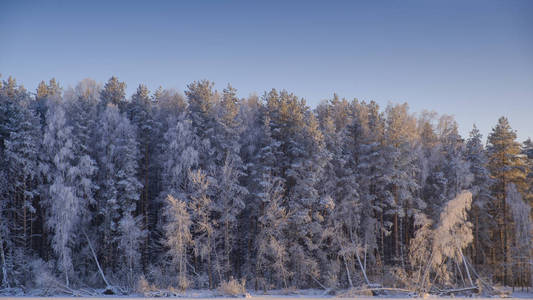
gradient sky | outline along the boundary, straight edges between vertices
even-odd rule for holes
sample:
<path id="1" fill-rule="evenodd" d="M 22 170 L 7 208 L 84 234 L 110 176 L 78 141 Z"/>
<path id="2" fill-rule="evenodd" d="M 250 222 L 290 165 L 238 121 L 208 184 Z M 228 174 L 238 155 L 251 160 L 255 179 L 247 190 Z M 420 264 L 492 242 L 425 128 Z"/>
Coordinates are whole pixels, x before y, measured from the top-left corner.
<path id="1" fill-rule="evenodd" d="M 336 92 L 342 97 L 376 101 L 382 105 L 407 101 L 414 113 L 426 109 L 456 116 L 464 136 L 475 122 L 485 136 L 496 123 L 499 116 L 506 115 L 521 140 L 533 136 L 533 1 L 370 1 L 365 3 L 356 1 L 241 1 L 30 1 L 8 1 L 0 2 L 0 72 L 4 79 L 11 74 L 28 89 L 34 90 L 39 81 L 56 77 L 63 87 L 73 86 L 82 79 L 89 77 L 103 83 L 114 74 L 128 84 L 128 95 L 134 92 L 138 83 L 144 83 L 152 90 L 160 86 L 182 90 L 193 80 L 210 79 L 221 89 L 231 82 L 243 98 L 254 92 L 260 94 L 272 88 L 286 89 L 306 99 L 312 107 Z"/>

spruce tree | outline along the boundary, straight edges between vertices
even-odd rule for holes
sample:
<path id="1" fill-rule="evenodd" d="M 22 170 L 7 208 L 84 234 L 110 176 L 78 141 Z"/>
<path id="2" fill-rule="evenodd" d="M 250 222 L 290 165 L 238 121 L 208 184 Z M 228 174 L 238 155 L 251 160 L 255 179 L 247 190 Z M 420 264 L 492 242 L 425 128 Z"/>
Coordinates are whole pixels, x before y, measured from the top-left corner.
<path id="1" fill-rule="evenodd" d="M 466 158 L 470 165 L 470 171 L 473 175 L 473 179 L 470 186 L 473 196 L 473 200 L 471 214 L 471 221 L 474 227 L 473 230 L 472 259 L 475 264 L 487 263 L 487 258 L 485 254 L 486 249 L 490 249 L 490 227 L 496 226 L 489 214 L 488 209 L 492 198 L 490 188 L 491 184 L 491 180 L 489 172 L 487 168 L 488 159 L 482 141 L 482 136 L 475 124 L 466 143 Z"/>

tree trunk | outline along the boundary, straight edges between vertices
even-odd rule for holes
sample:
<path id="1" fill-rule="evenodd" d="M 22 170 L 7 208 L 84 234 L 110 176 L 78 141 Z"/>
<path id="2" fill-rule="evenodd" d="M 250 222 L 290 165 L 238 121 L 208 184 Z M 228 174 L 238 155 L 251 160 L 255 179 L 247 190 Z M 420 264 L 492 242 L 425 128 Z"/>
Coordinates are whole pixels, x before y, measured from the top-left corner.
<path id="1" fill-rule="evenodd" d="M 2 264 L 2 287 L 5 286 L 9 288 L 9 283 L 7 275 L 7 267 L 5 259 L 4 246 L 4 242 L 2 237 L 0 235 L 0 257 Z"/>
<path id="2" fill-rule="evenodd" d="M 346 261 L 345 255 L 342 255 L 343 260 L 345 267 L 348 279 L 350 286 L 350 288 L 353 288 L 354 287 L 352 282 L 351 275 L 349 270 L 348 265 Z"/>
<path id="3" fill-rule="evenodd" d="M 396 211 L 394 214 L 394 250 L 395 258 L 398 258 L 399 254 L 399 219 L 398 214 Z M 397 187 L 394 187 L 394 198 L 396 209 L 397 211 L 398 207 L 398 199 Z"/>
<path id="4" fill-rule="evenodd" d="M 503 279 L 504 285 L 507 285 L 508 281 L 507 274 L 508 263 L 507 246 L 507 232 L 506 219 L 507 213 L 505 199 L 506 195 L 505 178 L 503 178 L 502 181 L 502 197 L 501 201 L 503 213 L 503 215 L 501 219 L 501 226 L 500 228 L 502 241 L 503 261 L 503 270 L 504 274 L 503 275 Z"/>
<path id="5" fill-rule="evenodd" d="M 366 268 L 364 267 L 362 263 L 359 255 L 357 249 L 355 252 L 357 260 L 359 264 L 362 271 L 364 277 L 367 284 L 368 285 L 370 285 L 370 283 L 367 276 L 366 272 Z"/>
<path id="6" fill-rule="evenodd" d="M 87 234 L 86 235 L 85 231 L 82 232 L 86 238 L 90 249 L 97 266 L 100 274 L 106 286 L 110 286 L 109 282 L 108 282 L 102 269 L 100 265 L 93 247 L 92 248 L 92 244 Z"/>
<path id="7" fill-rule="evenodd" d="M 467 273 L 468 278 L 471 286 L 475 285 L 474 284 L 472 279 L 471 276 L 469 269 L 467 265 L 466 260 L 461 249 L 459 249 L 462 259 L 465 269 Z"/>

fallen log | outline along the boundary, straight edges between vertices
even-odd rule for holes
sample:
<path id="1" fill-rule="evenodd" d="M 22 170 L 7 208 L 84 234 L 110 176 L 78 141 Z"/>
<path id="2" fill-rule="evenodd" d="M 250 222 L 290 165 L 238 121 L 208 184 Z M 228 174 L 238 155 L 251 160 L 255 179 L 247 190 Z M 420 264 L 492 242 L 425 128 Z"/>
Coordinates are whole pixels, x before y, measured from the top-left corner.
<path id="1" fill-rule="evenodd" d="M 479 293 L 479 289 L 477 286 L 473 286 L 471 287 L 460 288 L 456 289 L 442 290 L 439 291 L 439 295 L 450 295 L 465 292 Z"/>
<path id="2" fill-rule="evenodd" d="M 394 292 L 413 293 L 414 295 L 415 291 L 413 290 L 404 289 L 400 288 L 380 287 L 365 287 L 363 288 L 354 288 L 349 290 L 344 293 L 339 295 L 341 297 L 345 296 L 350 297 L 354 294 L 364 294 L 376 296 L 381 292 L 389 291 Z"/>

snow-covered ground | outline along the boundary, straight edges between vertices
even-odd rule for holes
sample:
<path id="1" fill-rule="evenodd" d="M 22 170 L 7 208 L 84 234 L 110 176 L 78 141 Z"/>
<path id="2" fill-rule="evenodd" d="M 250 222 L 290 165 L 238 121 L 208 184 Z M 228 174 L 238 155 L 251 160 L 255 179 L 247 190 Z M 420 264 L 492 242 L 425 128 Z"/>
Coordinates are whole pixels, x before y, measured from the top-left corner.
<path id="1" fill-rule="evenodd" d="M 0 297 L 0 299 L 15 299 L 40 300 L 44 299 L 65 300 L 79 299 L 80 300 L 86 299 L 91 300 L 97 300 L 101 299 L 103 300 L 112 298 L 125 299 L 165 299 L 163 298 L 147 298 L 140 296 L 135 297 L 129 296 L 120 296 L 98 297 L 14 297 Z M 311 300 L 318 299 L 322 300 L 326 297 L 317 297 L 295 296 L 294 295 L 288 296 L 281 296 L 277 295 L 267 296 L 252 296 L 251 299 L 258 300 L 276 300 L 280 299 L 285 300 L 293 298 L 300 300 L 304 299 L 307 300 Z M 363 300 L 366 299 L 370 300 L 394 298 L 399 300 L 404 299 L 414 299 L 400 296 L 398 297 L 390 296 L 392 297 L 374 297 L 364 296 L 352 298 L 339 298 L 330 296 L 326 298 L 332 298 L 340 300 L 350 300 L 359 299 Z M 514 299 L 533 298 L 533 293 L 525 294 L 517 293 L 511 298 L 504 298 L 507 299 Z M 214 300 L 212 299 L 221 300 L 235 300 L 235 298 L 178 298 L 185 300 L 191 299 L 192 300 Z M 466 297 L 442 297 L 442 298 L 465 299 L 473 299 Z M 494 297 L 490 298 L 474 298 L 479 300 L 488 299 L 498 299 L 498 297 Z M 427 299 L 434 298 L 441 298 L 431 296 Z"/>
<path id="2" fill-rule="evenodd" d="M 306 300 L 322 300 L 326 299 L 347 300 L 362 299 L 360 300 L 395 299 L 399 300 L 404 299 L 412 299 L 416 297 L 410 297 L 404 294 L 391 295 L 379 297 L 365 296 L 341 297 L 326 295 L 316 292 L 306 292 L 304 293 L 297 293 L 288 295 L 272 294 L 266 295 L 253 293 L 246 298 L 256 300 L 287 300 L 291 299 Z M 164 299 L 167 297 L 144 297 L 140 295 L 118 296 L 77 297 L 67 296 L 46 297 L 28 296 L 0 296 L 0 299 L 35 300 L 51 299 L 58 300 L 70 300 L 74 299 L 85 300 L 108 300 L 114 298 L 123 300 L 134 299 Z M 171 298 L 178 298 L 181 300 L 235 300 L 236 297 L 221 297 L 213 296 L 213 293 L 209 291 L 197 291 L 188 293 L 181 297 L 168 297 Z M 489 297 L 442 297 L 431 295 L 427 295 L 421 299 L 474 299 L 478 300 L 491 299 L 504 299 L 497 296 Z M 527 292 L 517 292 L 512 293 L 511 297 L 506 297 L 505 299 L 533 299 L 533 291 Z M 244 297 L 237 297 L 244 299 Z"/>
<path id="3" fill-rule="evenodd" d="M 86 296 L 78 297 L 62 295 L 42 297 L 38 295 L 43 295 L 41 290 L 35 290 L 26 295 L 4 296 L 0 295 L 0 299 L 15 299 L 19 300 L 23 299 L 32 300 L 52 299 L 57 300 L 75 299 L 86 300 L 112 299 L 114 298 L 123 300 L 134 299 L 161 299 L 170 298 L 184 300 L 229 300 L 238 298 L 256 300 L 288 300 L 292 299 L 299 300 L 324 300 L 328 299 L 335 300 L 350 300 L 359 299 L 363 300 L 378 299 L 413 299 L 417 298 L 424 299 L 475 299 L 479 300 L 488 299 L 533 299 L 533 289 L 526 290 L 516 289 L 514 293 L 511 287 L 494 287 L 503 295 L 508 293 L 509 297 L 489 296 L 470 297 L 460 296 L 446 296 L 426 295 L 423 297 L 412 296 L 406 293 L 396 292 L 387 292 L 387 295 L 379 296 L 369 296 L 350 294 L 347 290 L 343 293 L 339 292 L 335 295 L 329 294 L 323 290 L 317 289 L 295 290 L 271 290 L 267 292 L 259 291 L 248 291 L 246 297 L 239 297 L 221 296 L 217 290 L 204 290 L 190 289 L 175 297 L 155 296 L 155 294 L 143 296 L 143 294 L 123 295 L 102 295 L 103 290 L 98 290 L 98 296 Z"/>

